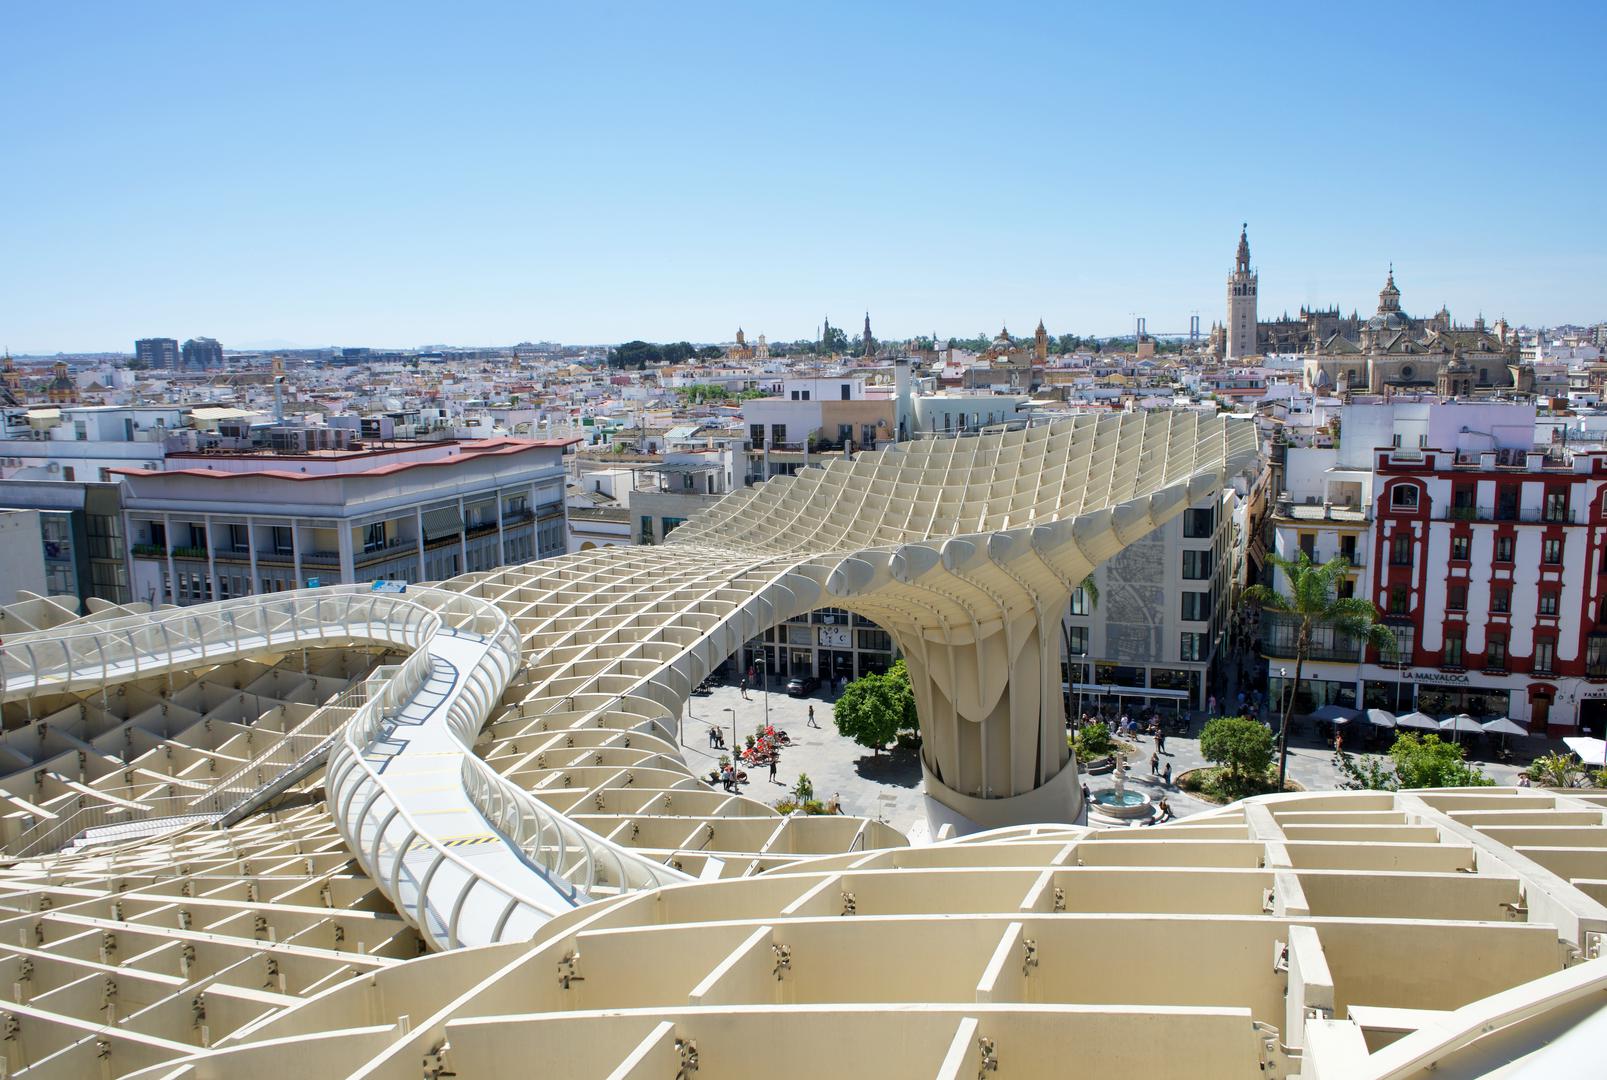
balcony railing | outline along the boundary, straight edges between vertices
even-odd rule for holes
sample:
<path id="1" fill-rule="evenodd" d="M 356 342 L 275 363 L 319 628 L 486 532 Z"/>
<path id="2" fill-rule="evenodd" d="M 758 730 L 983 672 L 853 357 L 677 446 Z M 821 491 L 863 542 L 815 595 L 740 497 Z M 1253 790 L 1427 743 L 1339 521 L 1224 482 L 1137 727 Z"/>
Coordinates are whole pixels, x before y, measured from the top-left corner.
<path id="1" fill-rule="evenodd" d="M 148 544 L 133 544 L 130 549 L 132 554 L 139 557 L 147 557 L 166 558 L 167 551 L 164 545 Z"/>
<path id="2" fill-rule="evenodd" d="M 1573 508 L 1519 507 L 1451 506 L 1446 508 L 1442 520 L 1452 521 L 1557 524 L 1579 524 L 1579 517 Z"/>
<path id="3" fill-rule="evenodd" d="M 1267 656 L 1295 660 L 1300 622 L 1298 617 L 1283 613 L 1264 611 L 1261 617 L 1262 652 Z M 1359 642 L 1328 627 L 1317 626 L 1313 628 L 1306 660 L 1356 662 L 1361 659 L 1361 646 Z"/>

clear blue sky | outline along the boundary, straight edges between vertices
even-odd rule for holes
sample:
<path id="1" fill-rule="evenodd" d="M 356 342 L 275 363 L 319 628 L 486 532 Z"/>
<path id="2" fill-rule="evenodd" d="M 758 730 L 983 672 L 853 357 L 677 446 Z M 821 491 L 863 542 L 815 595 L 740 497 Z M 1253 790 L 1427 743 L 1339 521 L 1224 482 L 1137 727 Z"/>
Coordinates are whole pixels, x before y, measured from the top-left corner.
<path id="1" fill-rule="evenodd" d="M 1122 333 L 1137 312 L 1158 332 L 1218 318 L 1240 222 L 1248 219 L 1264 312 L 1329 301 L 1370 310 L 1392 259 L 1406 308 L 1543 324 L 1607 318 L 1607 88 L 1598 51 L 1607 23 L 1602 4 L 1175 5 L 811 4 L 713 7 L 697 4 L 203 4 L 123 3 L 10 5 L 0 115 L 0 343 L 16 351 L 131 349 L 135 336 L 216 336 L 228 347 L 280 340 L 304 345 L 728 339 L 739 325 L 777 340 L 813 336 L 822 314 L 854 330 L 868 307 L 879 335 L 1029 331 L 1040 316 L 1053 332 Z"/>

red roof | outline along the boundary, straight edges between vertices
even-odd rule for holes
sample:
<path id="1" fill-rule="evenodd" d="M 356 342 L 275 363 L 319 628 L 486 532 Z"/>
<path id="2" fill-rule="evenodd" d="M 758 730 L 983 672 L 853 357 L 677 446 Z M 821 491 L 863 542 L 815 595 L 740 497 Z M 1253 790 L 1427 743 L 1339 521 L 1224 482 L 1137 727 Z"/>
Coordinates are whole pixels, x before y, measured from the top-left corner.
<path id="1" fill-rule="evenodd" d="M 142 476 L 188 475 L 220 479 L 247 477 L 269 477 L 301 481 L 358 476 L 381 476 L 416 468 L 449 465 L 480 457 L 513 455 L 540 448 L 560 448 L 584 441 L 579 437 L 570 439 L 533 440 L 529 439 L 500 438 L 468 441 L 456 444 L 462 448 L 462 453 L 443 456 L 432 460 L 395 462 L 358 470 L 329 473 L 294 472 L 281 469 L 239 470 L 219 470 L 208 468 L 169 469 L 157 471 L 140 468 L 113 468 L 108 473 Z M 365 454 L 392 453 L 418 447 L 397 447 L 371 451 L 351 451 L 352 455 Z M 305 460 L 340 460 L 327 457 L 314 458 L 310 455 L 275 455 L 273 459 L 300 457 Z M 176 454 L 171 457 L 204 457 L 209 455 Z"/>

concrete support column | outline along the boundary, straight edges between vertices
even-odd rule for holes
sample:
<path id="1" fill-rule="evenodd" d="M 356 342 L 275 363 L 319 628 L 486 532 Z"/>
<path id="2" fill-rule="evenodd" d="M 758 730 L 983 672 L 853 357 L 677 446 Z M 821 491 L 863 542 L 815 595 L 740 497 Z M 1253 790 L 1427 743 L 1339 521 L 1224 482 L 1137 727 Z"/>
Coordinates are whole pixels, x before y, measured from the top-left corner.
<path id="1" fill-rule="evenodd" d="M 429 580 L 426 570 L 424 540 L 424 531 L 422 523 L 422 508 L 416 505 L 414 509 L 416 529 L 416 551 L 418 567 L 419 581 Z"/>
<path id="2" fill-rule="evenodd" d="M 203 523 L 206 539 L 208 574 L 213 600 L 221 599 L 221 595 L 215 562 L 215 538 L 213 534 L 213 523 L 211 514 L 204 514 Z"/>
<path id="3" fill-rule="evenodd" d="M 257 538 L 255 532 L 255 520 L 248 515 L 245 520 L 247 532 L 250 581 L 247 590 L 247 595 L 254 595 L 258 592 L 260 585 L 258 574 L 257 549 Z"/>
<path id="4" fill-rule="evenodd" d="M 176 606 L 179 604 L 179 593 L 175 567 L 172 555 L 172 551 L 175 544 L 171 515 L 163 513 L 163 519 L 169 594 L 169 598 L 159 598 L 159 602 L 170 602 Z"/>
<path id="5" fill-rule="evenodd" d="M 304 587 L 305 579 L 303 575 L 302 552 L 302 546 L 299 521 L 294 518 L 289 518 L 289 525 L 292 536 L 293 572 L 294 576 L 292 588 L 299 589 Z M 347 536 L 347 547 L 349 550 L 349 530 Z"/>

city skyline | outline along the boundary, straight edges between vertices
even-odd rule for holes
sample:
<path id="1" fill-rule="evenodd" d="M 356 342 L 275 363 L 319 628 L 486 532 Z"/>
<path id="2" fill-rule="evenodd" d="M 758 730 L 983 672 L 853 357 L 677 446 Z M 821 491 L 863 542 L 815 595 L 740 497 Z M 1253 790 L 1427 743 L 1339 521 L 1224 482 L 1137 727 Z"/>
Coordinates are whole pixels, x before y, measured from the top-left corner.
<path id="1" fill-rule="evenodd" d="M 437 342 L 728 340 L 738 325 L 780 341 L 813 337 L 824 314 L 851 330 L 866 307 L 887 337 L 1029 331 L 1040 317 L 1055 333 L 1122 335 L 1142 315 L 1153 333 L 1218 322 L 1240 222 L 1249 221 L 1265 318 L 1306 304 L 1368 311 L 1392 262 L 1406 309 L 1538 326 L 1600 319 L 1607 236 L 1595 189 L 1607 152 L 1585 137 L 1602 119 L 1589 68 L 1555 54 L 1556 41 L 1589 39 L 1605 22 L 1593 9 L 1512 25 L 1488 7 L 1443 7 L 1388 14 L 1394 36 L 1435 47 L 1380 51 L 1364 45 L 1385 8 L 1336 26 L 1329 15 L 1173 11 L 1138 23 L 1106 13 L 852 11 L 827 7 L 794 13 L 504 11 L 439 22 L 420 9 L 217 13 L 101 11 L 92 21 L 44 8 L 19 14 L 12 76 L 20 104 L 0 124 L 14 166 L 0 181 L 13 212 L 0 283 L 0 338 L 16 353 L 128 351 L 137 337 L 210 335 L 232 348 L 266 342 L 412 347 Z M 1534 79 L 1483 78 L 1517 58 L 1537 65 Z M 1334 62 L 1311 75 L 1314 49 Z"/>

